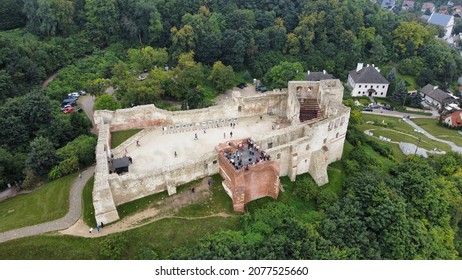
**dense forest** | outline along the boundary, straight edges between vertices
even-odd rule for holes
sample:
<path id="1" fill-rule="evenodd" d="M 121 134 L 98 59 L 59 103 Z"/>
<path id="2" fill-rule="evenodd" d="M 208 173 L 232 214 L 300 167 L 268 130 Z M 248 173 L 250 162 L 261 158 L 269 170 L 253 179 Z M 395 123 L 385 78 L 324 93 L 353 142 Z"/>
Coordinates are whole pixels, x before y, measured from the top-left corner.
<path id="1" fill-rule="evenodd" d="M 327 71 L 343 81 L 358 62 L 374 64 L 386 70 L 387 78 L 393 78 L 393 88 L 403 91 L 405 83 L 397 75 L 410 77 L 419 87 L 431 83 L 446 89 L 455 87 L 457 79 L 462 73 L 462 60 L 459 52 L 437 38 L 442 30 L 421 21 L 419 13 L 401 11 L 393 13 L 367 0 L 261 0 L 253 1 L 231 0 L 2 0 L 0 10 L 0 189 L 19 182 L 25 188 L 69 174 L 93 163 L 96 138 L 90 133 L 91 121 L 82 113 L 62 114 L 59 103 L 69 92 L 84 90 L 96 96 L 95 109 L 113 109 L 153 103 L 162 108 L 170 109 L 165 100 L 181 103 L 182 110 L 211 106 L 216 96 L 240 82 L 258 78 L 270 89 L 284 87 L 289 79 L 302 79 L 305 71 Z M 349 160 L 345 162 L 348 178 L 342 198 L 316 194 L 324 217 L 314 225 L 309 225 L 288 206 L 281 203 L 261 209 L 245 217 L 243 232 L 225 232 L 205 238 L 192 250 L 187 248 L 179 249 L 172 258 L 313 258 L 414 259 L 418 258 L 445 259 L 457 258 L 462 252 L 458 230 L 460 223 L 460 167 L 462 162 L 460 156 L 452 154 L 429 160 L 410 158 L 406 162 L 386 169 L 365 151 L 372 146 L 385 156 L 390 152 L 384 147 L 367 141 L 351 128 L 348 139 L 355 147 Z M 52 74 L 58 75 L 46 89 L 40 86 Z M 114 98 L 103 93 L 111 85 L 115 90 Z M 299 191 L 312 200 L 314 190 Z M 312 185 L 309 180 L 299 183 L 302 190 Z"/>

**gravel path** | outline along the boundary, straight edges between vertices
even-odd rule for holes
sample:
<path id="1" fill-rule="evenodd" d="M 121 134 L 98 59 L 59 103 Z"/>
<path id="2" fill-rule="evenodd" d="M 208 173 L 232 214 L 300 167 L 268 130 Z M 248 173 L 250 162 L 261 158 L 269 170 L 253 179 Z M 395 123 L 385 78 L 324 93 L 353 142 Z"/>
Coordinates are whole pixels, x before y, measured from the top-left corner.
<path id="1" fill-rule="evenodd" d="M 432 135 L 416 124 L 411 120 L 407 118 L 403 118 L 404 115 L 408 116 L 408 115 L 414 118 L 436 118 L 433 116 L 426 116 L 411 114 L 404 113 L 393 111 L 389 111 L 383 110 L 383 112 L 382 113 L 380 109 L 375 109 L 371 112 L 364 111 L 361 113 L 377 115 L 382 115 L 395 117 L 399 117 L 401 118 L 416 129 L 422 131 L 424 135 L 433 140 L 441 142 L 450 145 L 452 150 L 456 152 L 462 153 L 462 147 L 457 146 L 457 145 L 450 141 L 440 139 Z"/>
<path id="2" fill-rule="evenodd" d="M 54 231 L 61 230 L 68 228 L 78 221 L 81 215 L 82 207 L 82 191 L 85 184 L 94 173 L 95 166 L 92 166 L 81 173 L 82 178 L 76 178 L 71 188 L 70 195 L 70 205 L 69 212 L 62 218 L 52 221 L 40 224 L 17 229 L 1 233 L 0 234 L 0 243 L 19 238 L 41 234 L 48 232 Z"/>

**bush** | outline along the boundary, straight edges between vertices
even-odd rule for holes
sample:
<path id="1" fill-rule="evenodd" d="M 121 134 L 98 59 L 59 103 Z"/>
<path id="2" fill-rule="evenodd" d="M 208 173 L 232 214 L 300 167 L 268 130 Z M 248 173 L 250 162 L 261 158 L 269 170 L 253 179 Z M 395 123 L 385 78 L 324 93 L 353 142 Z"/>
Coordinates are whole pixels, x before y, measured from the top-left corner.
<path id="1" fill-rule="evenodd" d="M 339 198 L 337 194 L 331 191 L 324 189 L 323 189 L 318 193 L 317 198 L 317 205 L 319 209 L 325 210 L 331 206 L 338 201 Z"/>
<path id="2" fill-rule="evenodd" d="M 319 189 L 317 185 L 314 181 L 314 180 L 309 177 L 304 178 L 296 181 L 295 184 L 296 191 L 296 195 L 304 201 L 307 202 L 311 200 L 315 201 L 317 197 Z"/>
<path id="3" fill-rule="evenodd" d="M 153 249 L 144 247 L 139 250 L 135 256 L 136 261 L 137 260 L 156 260 L 158 259 L 158 255 Z"/>
<path id="4" fill-rule="evenodd" d="M 127 247 L 127 240 L 123 235 L 119 234 L 114 234 L 116 235 L 111 235 L 101 241 L 100 246 L 100 256 L 104 259 L 114 260 L 118 260 L 122 258 L 126 251 Z"/>
<path id="5" fill-rule="evenodd" d="M 31 170 L 27 170 L 25 173 L 25 179 L 21 187 L 21 188 L 26 189 L 32 189 L 38 185 L 39 185 L 40 181 L 40 178 L 34 174 L 35 173 Z"/>
<path id="6" fill-rule="evenodd" d="M 385 157 L 389 157 L 391 156 L 393 152 L 391 146 L 385 143 L 380 143 L 380 142 L 369 139 L 367 139 L 367 144 L 372 147 L 373 150 L 381 155 Z"/>

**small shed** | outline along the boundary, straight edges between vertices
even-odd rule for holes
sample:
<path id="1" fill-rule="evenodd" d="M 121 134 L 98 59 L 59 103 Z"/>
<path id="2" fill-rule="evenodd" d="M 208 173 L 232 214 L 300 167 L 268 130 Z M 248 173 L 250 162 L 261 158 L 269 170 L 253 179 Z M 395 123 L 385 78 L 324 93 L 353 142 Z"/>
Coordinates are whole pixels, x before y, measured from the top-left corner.
<path id="1" fill-rule="evenodd" d="M 130 163 L 129 157 L 121 157 L 123 158 L 118 158 L 113 160 L 112 162 L 112 166 L 115 173 L 120 174 L 124 172 L 128 172 Z"/>

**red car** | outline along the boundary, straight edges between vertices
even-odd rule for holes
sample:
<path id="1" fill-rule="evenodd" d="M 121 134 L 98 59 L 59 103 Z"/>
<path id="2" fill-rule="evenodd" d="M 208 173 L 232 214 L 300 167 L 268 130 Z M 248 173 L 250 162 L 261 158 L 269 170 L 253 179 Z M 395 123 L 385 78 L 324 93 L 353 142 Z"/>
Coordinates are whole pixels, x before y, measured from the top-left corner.
<path id="1" fill-rule="evenodd" d="M 74 107 L 70 107 L 68 108 L 67 108 L 63 111 L 65 114 L 72 113 L 74 111 Z"/>

